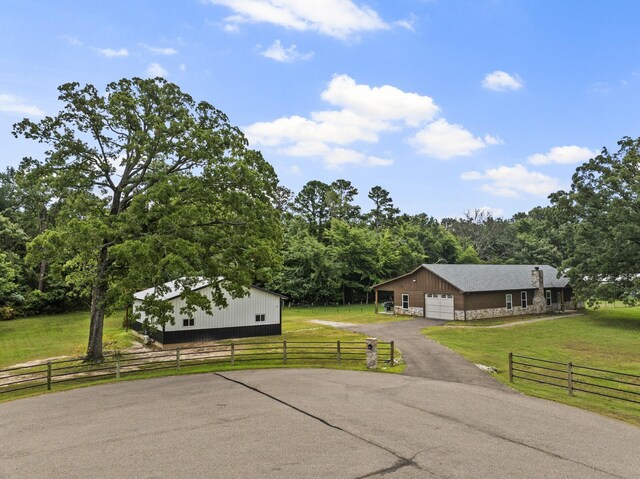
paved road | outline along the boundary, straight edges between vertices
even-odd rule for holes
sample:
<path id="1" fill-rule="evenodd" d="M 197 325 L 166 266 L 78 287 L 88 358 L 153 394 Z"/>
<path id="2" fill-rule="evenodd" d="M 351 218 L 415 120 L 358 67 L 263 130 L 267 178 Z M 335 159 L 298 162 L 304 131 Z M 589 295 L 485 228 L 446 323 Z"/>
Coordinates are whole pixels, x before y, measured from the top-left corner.
<path id="1" fill-rule="evenodd" d="M 335 327 L 365 334 L 385 340 L 394 340 L 395 344 L 402 352 L 403 358 L 407 366 L 404 372 L 405 375 L 469 384 L 507 391 L 511 390 L 450 349 L 424 336 L 420 331 L 428 326 L 443 325 L 443 321 L 427 319 L 418 319 L 386 323 L 357 325 L 353 324 L 333 325 Z"/>
<path id="2" fill-rule="evenodd" d="M 389 374 L 347 371 L 285 369 L 229 372 L 122 382 L 29 398 L 0 405 L 0 477 L 5 478 L 244 478 L 487 478 L 637 478 L 640 471 L 640 429 L 581 410 L 538 399 L 470 385 Z"/>

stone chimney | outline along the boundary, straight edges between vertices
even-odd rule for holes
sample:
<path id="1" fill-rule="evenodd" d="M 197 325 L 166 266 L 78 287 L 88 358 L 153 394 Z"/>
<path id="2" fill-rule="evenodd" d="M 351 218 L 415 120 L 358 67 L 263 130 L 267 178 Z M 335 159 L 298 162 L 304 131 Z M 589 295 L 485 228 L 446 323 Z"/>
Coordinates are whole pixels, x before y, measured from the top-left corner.
<path id="1" fill-rule="evenodd" d="M 543 272 L 537 265 L 531 272 L 532 287 L 535 288 L 534 296 L 532 304 L 533 313 L 536 314 L 544 313 L 546 310 L 546 301 L 544 291 L 544 281 Z"/>

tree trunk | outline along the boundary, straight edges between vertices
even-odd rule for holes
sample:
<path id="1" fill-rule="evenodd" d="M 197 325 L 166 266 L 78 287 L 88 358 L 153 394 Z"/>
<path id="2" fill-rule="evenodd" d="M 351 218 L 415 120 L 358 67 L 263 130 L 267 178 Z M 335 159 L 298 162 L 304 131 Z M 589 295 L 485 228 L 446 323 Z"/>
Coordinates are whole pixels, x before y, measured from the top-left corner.
<path id="1" fill-rule="evenodd" d="M 43 259 L 40 264 L 40 270 L 38 280 L 38 289 L 42 294 L 45 290 L 46 273 L 47 265 L 47 261 Z"/>
<path id="2" fill-rule="evenodd" d="M 86 359 L 94 361 L 101 361 L 103 357 L 102 343 L 103 337 L 103 328 L 106 305 L 106 299 L 108 288 L 108 279 L 107 275 L 108 259 L 108 247 L 103 244 L 98 257 L 98 262 L 95 281 L 93 286 L 92 295 L 90 328 Z"/>

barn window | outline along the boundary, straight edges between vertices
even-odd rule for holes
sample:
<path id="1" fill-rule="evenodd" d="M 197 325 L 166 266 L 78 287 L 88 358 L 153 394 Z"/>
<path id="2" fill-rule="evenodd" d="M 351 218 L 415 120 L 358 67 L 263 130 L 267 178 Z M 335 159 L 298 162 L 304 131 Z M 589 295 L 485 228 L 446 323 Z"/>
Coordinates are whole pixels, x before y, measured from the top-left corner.
<path id="1" fill-rule="evenodd" d="M 522 309 L 527 308 L 527 293 L 526 291 L 522 291 L 521 294 L 521 307 L 524 308 Z"/>
<path id="2" fill-rule="evenodd" d="M 264 322 L 265 320 L 265 314 L 256 314 L 255 317 L 255 321 L 258 322 Z"/>
<path id="3" fill-rule="evenodd" d="M 512 310 L 513 308 L 512 294 L 506 294 L 506 309 L 508 310 Z"/>
<path id="4" fill-rule="evenodd" d="M 407 294 L 402 294 L 402 309 L 408 309 L 409 307 L 409 295 Z"/>
<path id="5" fill-rule="evenodd" d="M 183 321 L 183 327 L 194 326 L 194 318 L 184 318 Z"/>
<path id="6" fill-rule="evenodd" d="M 547 290 L 545 294 L 546 296 L 546 304 L 547 306 L 551 306 L 552 304 L 552 292 L 549 290 Z"/>

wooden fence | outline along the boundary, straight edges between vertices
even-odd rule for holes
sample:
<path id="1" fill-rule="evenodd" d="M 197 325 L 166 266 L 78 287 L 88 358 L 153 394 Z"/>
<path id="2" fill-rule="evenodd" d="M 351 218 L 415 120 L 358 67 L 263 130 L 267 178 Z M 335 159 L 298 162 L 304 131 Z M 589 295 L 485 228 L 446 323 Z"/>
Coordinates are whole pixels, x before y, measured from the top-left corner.
<path id="1" fill-rule="evenodd" d="M 364 341 L 312 342 L 295 341 L 289 342 L 285 341 L 275 342 L 235 342 L 230 344 L 136 352 L 118 352 L 106 354 L 102 363 L 87 362 L 85 358 L 79 358 L 51 361 L 30 366 L 23 366 L 0 369 L 0 395 L 36 389 L 51 390 L 59 383 L 97 381 L 103 379 L 119 379 L 122 375 L 165 369 L 179 370 L 183 368 L 211 366 L 212 371 L 217 366 L 248 368 L 259 365 L 279 367 L 286 366 L 339 366 L 359 363 L 366 365 L 367 346 Z M 394 342 L 377 341 L 378 362 L 392 365 L 396 364 Z"/>
<path id="2" fill-rule="evenodd" d="M 509 381 L 514 383 L 514 379 L 519 379 L 559 387 L 567 390 L 568 395 L 573 396 L 577 392 L 590 394 L 640 404 L 640 375 L 626 373 L 573 364 L 571 361 L 567 363 L 513 354 L 509 352 Z"/>

